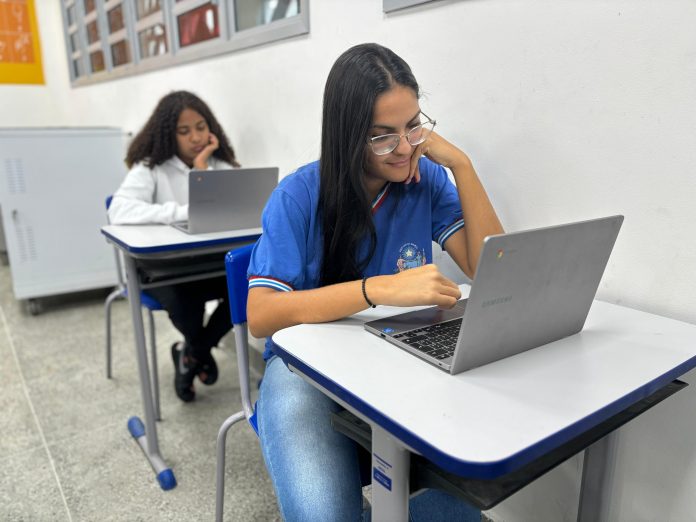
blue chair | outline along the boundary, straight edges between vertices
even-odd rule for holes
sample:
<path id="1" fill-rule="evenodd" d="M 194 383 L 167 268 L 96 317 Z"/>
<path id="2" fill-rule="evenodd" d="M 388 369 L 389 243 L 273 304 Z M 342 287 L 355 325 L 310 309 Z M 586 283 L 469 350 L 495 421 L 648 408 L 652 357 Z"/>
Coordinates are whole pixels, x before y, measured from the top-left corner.
<path id="1" fill-rule="evenodd" d="M 250 392 L 249 361 L 248 351 L 247 306 L 248 290 L 247 270 L 254 245 L 252 244 L 229 251 L 225 260 L 231 316 L 234 329 L 242 406 L 242 410 L 229 417 L 222 423 L 217 436 L 216 499 L 216 522 L 223 522 L 225 455 L 227 431 L 235 424 L 245 418 L 258 437 L 258 429 L 255 405 L 251 405 Z M 347 412 L 340 415 L 333 415 L 332 424 L 336 430 L 361 444 L 367 450 L 359 455 L 361 459 L 361 481 L 363 486 L 371 484 L 371 435 L 368 425 Z"/>
<path id="2" fill-rule="evenodd" d="M 156 348 L 155 327 L 153 311 L 163 310 L 162 305 L 153 297 L 145 291 L 141 291 L 141 306 L 147 310 L 149 319 L 150 343 L 150 347 L 152 371 L 152 384 L 156 419 L 161 420 L 158 372 Z M 116 287 L 107 297 L 105 303 L 106 331 L 106 374 L 108 379 L 112 379 L 112 363 L 111 348 L 112 344 L 111 327 L 111 307 L 114 300 L 121 298 L 127 298 L 127 288 L 122 267 L 121 256 L 118 250 L 114 246 L 115 259 L 117 270 L 118 283 Z M 106 197 L 106 209 L 109 209 L 113 196 Z"/>
<path id="3" fill-rule="evenodd" d="M 230 308 L 235 339 L 240 388 L 242 403 L 242 410 L 227 418 L 220 427 L 217 439 L 216 500 L 216 521 L 222 521 L 223 517 L 225 459 L 226 438 L 228 430 L 239 421 L 245 419 L 258 436 L 258 430 L 255 409 L 251 404 L 250 393 L 247 318 L 246 308 L 248 293 L 247 271 L 254 244 L 250 244 L 231 251 L 227 255 L 225 261 L 227 276 Z"/>

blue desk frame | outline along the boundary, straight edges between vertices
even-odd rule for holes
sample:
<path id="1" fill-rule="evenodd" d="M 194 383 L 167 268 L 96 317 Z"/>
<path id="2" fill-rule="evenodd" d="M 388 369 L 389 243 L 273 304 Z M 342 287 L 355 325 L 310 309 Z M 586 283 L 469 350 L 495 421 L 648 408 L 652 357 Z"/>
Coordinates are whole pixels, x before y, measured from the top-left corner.
<path id="1" fill-rule="evenodd" d="M 134 331 L 136 354 L 143 405 L 144 423 L 135 415 L 128 420 L 129 433 L 135 438 L 155 473 L 162 490 L 172 490 L 176 485 L 176 479 L 172 469 L 166 463 L 160 454 L 151 384 L 151 375 L 147 358 L 144 328 L 141 312 L 140 291 L 143 289 L 215 277 L 225 274 L 224 265 L 221 264 L 221 271 L 182 277 L 176 277 L 151 284 L 141 284 L 136 266 L 136 259 L 165 259 L 227 251 L 232 248 L 256 241 L 261 233 L 261 228 L 196 235 L 190 235 L 166 225 L 108 225 L 101 229 L 102 234 L 123 253 L 127 281 L 128 295 Z"/>

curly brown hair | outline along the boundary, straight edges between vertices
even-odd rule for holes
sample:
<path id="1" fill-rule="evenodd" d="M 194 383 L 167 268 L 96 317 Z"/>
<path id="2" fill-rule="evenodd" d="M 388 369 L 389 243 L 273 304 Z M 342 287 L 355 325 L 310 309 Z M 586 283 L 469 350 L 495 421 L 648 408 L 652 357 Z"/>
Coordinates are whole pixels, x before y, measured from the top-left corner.
<path id="1" fill-rule="evenodd" d="M 190 109 L 199 113 L 205 119 L 210 131 L 219 139 L 219 148 L 213 152 L 213 156 L 234 166 L 239 166 L 232 147 L 224 131 L 208 106 L 198 96 L 186 91 L 174 91 L 163 97 L 158 103 L 152 114 L 144 126 L 130 144 L 125 161 L 128 168 L 141 161 L 150 168 L 163 163 L 177 153 L 176 129 L 179 116 L 184 109 Z"/>

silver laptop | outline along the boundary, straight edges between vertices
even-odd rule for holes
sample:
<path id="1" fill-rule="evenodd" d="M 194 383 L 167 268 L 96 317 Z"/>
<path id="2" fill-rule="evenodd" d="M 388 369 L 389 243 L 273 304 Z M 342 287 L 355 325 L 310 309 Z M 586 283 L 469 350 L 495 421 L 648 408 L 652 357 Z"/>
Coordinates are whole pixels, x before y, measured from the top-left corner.
<path id="1" fill-rule="evenodd" d="M 261 227 L 261 213 L 269 196 L 278 183 L 278 167 L 271 168 L 245 168 L 222 170 L 190 171 L 189 176 L 189 219 L 185 222 L 176 222 L 171 225 L 189 234 L 195 234 Z"/>
<path id="2" fill-rule="evenodd" d="M 433 307 L 364 323 L 365 329 L 425 360 L 453 374 L 490 363 L 577 333 L 582 329 L 623 220 L 623 215 L 487 237 L 478 262 L 478 266 L 468 299 L 460 300 L 453 309 L 447 310 Z"/>

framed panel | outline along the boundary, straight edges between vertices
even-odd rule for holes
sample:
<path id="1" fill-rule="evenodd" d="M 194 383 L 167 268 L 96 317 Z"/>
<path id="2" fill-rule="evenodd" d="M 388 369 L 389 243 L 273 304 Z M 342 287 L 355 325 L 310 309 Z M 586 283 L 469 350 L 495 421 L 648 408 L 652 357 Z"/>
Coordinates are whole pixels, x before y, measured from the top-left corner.
<path id="1" fill-rule="evenodd" d="M 156 13 L 162 13 L 162 0 L 135 0 L 136 12 L 136 18 L 140 20 L 149 16 Z"/>
<path id="2" fill-rule="evenodd" d="M 242 31 L 269 24 L 269 23 L 288 18 L 292 18 L 300 13 L 300 2 L 297 0 L 278 0 L 274 3 L 267 0 L 236 0 L 234 4 L 235 12 L 235 31 Z"/>
<path id="3" fill-rule="evenodd" d="M 133 51 L 138 62 L 155 58 L 155 63 L 170 52 L 172 45 L 170 31 L 166 22 L 168 18 L 165 14 L 165 7 L 160 0 L 135 0 L 135 11 L 133 17 L 134 41 Z"/>
<path id="4" fill-rule="evenodd" d="M 89 52 L 89 71 L 92 73 L 96 73 L 101 72 L 106 70 L 106 66 L 104 54 L 101 49 L 97 49 Z"/>
<path id="5" fill-rule="evenodd" d="M 128 12 L 129 4 L 121 0 L 113 0 L 105 2 L 104 7 L 106 26 L 105 34 L 107 35 L 108 53 L 111 64 L 111 69 L 113 69 L 133 63 L 132 43 L 132 39 L 128 29 L 129 21 Z"/>
<path id="6" fill-rule="evenodd" d="M 68 63 L 71 82 L 85 75 L 85 68 L 83 60 L 84 52 L 84 45 L 79 28 L 82 17 L 80 7 L 75 0 L 68 0 L 63 3 L 61 10 L 63 21 L 64 34 L 68 51 Z"/>
<path id="7" fill-rule="evenodd" d="M 230 9 L 229 24 L 236 29 L 231 39 L 231 49 L 239 49 L 251 47 L 303 34 L 309 33 L 309 0 L 278 0 L 274 2 L 267 0 L 236 0 L 234 10 Z M 257 17 L 255 25 L 249 23 L 249 11 L 255 12 Z M 237 20 L 237 15 L 245 16 L 244 10 L 246 10 L 246 18 Z"/>
<path id="8" fill-rule="evenodd" d="M 0 83 L 25 84 L 43 84 L 44 82 L 39 34 L 34 5 L 34 0 L 5 0 L 0 3 Z"/>
<path id="9" fill-rule="evenodd" d="M 88 15 L 96 10 L 96 0 L 82 0 L 84 9 L 83 14 Z"/>
<path id="10" fill-rule="evenodd" d="M 119 3 L 111 7 L 107 7 L 107 24 L 109 35 L 120 31 L 124 29 L 126 24 L 125 19 L 125 9 L 123 3 Z"/>
<path id="11" fill-rule="evenodd" d="M 132 62 L 132 55 L 130 49 L 130 43 L 127 39 L 122 39 L 110 44 L 110 49 L 112 65 L 114 68 L 128 64 Z"/>
<path id="12" fill-rule="evenodd" d="M 65 37 L 72 85 L 82 85 L 145 72 L 201 59 L 302 34 L 309 33 L 309 0 L 61 0 Z"/>
<path id="13" fill-rule="evenodd" d="M 166 28 L 164 24 L 160 22 L 139 31 L 137 41 L 138 49 L 141 59 L 143 59 L 165 55 L 168 51 L 168 42 Z"/>
<path id="14" fill-rule="evenodd" d="M 94 18 L 85 25 L 87 45 L 92 44 L 100 41 L 100 34 L 98 21 L 96 17 L 92 17 Z"/>
<path id="15" fill-rule="evenodd" d="M 218 11 L 218 6 L 208 2 L 201 5 L 179 13 L 175 14 L 176 20 L 176 33 L 178 38 L 177 47 L 182 48 L 198 44 L 205 41 L 220 37 L 220 23 Z"/>

